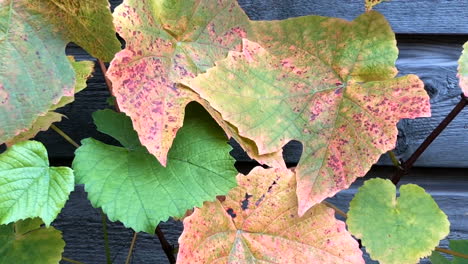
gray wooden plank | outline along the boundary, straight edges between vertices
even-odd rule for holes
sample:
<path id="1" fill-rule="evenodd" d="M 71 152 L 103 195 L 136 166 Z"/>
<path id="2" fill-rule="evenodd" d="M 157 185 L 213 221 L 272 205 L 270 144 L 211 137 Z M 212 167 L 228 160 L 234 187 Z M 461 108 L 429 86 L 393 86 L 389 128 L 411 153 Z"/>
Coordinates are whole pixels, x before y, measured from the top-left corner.
<path id="1" fill-rule="evenodd" d="M 375 8 L 386 16 L 396 33 L 453 34 L 468 34 L 468 1 L 460 0 L 394 0 L 380 4 Z M 364 12 L 364 0 L 250 0 L 238 0 L 239 4 L 243 7 L 249 17 L 254 20 L 274 20 L 307 15 L 315 15 L 337 17 L 352 20 Z M 113 7 L 123 2 L 121 0 L 110 0 Z"/>
<path id="2" fill-rule="evenodd" d="M 78 185 L 58 218 L 53 224 L 57 228 L 62 231 L 67 244 L 63 256 L 91 264 L 105 263 L 104 247 L 102 241 L 101 220 L 99 212 L 91 207 L 90 203 L 86 199 L 86 195 L 82 186 Z M 464 169 L 414 169 L 410 175 L 402 180 L 401 184 L 412 183 L 420 185 L 433 196 L 440 207 L 448 216 L 451 223 L 451 232 L 448 239 L 468 239 L 468 191 L 468 175 Z M 133 263 L 168 263 L 160 246 L 158 239 L 151 235 L 140 233 L 136 244 Z M 132 232 L 119 223 L 109 223 L 109 235 L 111 251 L 116 264 L 124 263 L 132 236 Z M 376 177 L 385 178 L 392 174 L 393 168 L 387 167 L 374 167 L 365 178 L 360 178 L 347 190 L 342 191 L 328 200 L 346 212 L 350 201 L 365 179 Z M 162 228 L 171 244 L 176 245 L 183 228 L 180 222 L 172 220 L 162 224 Z M 441 243 L 442 247 L 447 247 L 449 241 L 445 238 Z M 366 254 L 366 263 L 377 263 L 371 261 Z M 420 263 L 429 263 L 426 259 Z"/>

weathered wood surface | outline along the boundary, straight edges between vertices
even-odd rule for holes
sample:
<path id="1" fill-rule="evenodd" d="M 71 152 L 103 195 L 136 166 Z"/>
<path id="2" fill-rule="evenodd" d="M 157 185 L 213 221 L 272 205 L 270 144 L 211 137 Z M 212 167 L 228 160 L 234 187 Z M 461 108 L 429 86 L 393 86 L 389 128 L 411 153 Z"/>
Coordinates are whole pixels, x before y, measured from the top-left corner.
<path id="1" fill-rule="evenodd" d="M 105 253 L 102 240 L 101 219 L 99 211 L 93 209 L 87 199 L 82 186 L 77 186 L 65 208 L 53 225 L 63 232 L 64 238 L 67 244 L 63 256 L 81 261 L 88 264 L 98 264 L 105 263 Z M 448 239 L 468 239 L 468 191 L 467 177 L 466 170 L 456 169 L 447 170 L 443 169 L 417 169 L 412 172 L 410 176 L 402 179 L 402 184 L 415 183 L 426 189 L 434 198 L 443 211 L 447 214 L 451 223 L 451 233 Z M 158 239 L 154 236 L 140 233 L 137 240 L 134 254 L 133 263 L 168 263 Z M 124 263 L 133 234 L 131 230 L 125 228 L 119 223 L 109 223 L 109 233 L 110 245 L 115 264 Z M 364 179 L 360 179 L 347 190 L 342 191 L 329 201 L 336 205 L 342 210 L 347 211 L 349 202 L 356 192 L 358 187 L 362 185 Z M 171 245 L 176 245 L 183 228 L 180 222 L 170 221 L 160 225 Z M 387 177 L 392 173 L 393 168 L 383 167 L 374 167 L 365 179 L 372 177 Z M 440 246 L 447 247 L 449 241 L 443 240 Z M 367 263 L 376 263 L 369 260 L 368 256 L 366 256 Z M 420 263 L 430 263 L 426 259 Z"/>
<path id="2" fill-rule="evenodd" d="M 398 35 L 400 54 L 397 64 L 400 74 L 415 74 L 421 77 L 431 98 L 433 117 L 402 121 L 399 125 L 400 132 L 398 141 L 397 154 L 404 159 L 408 158 L 424 139 L 450 111 L 458 101 L 461 93 L 456 75 L 457 61 L 461 53 L 462 45 L 468 38 L 462 37 L 411 35 Z M 78 94 L 75 102 L 60 111 L 70 118 L 65 120 L 58 125 L 73 138 L 79 140 L 88 137 L 106 138 L 95 131 L 91 118 L 91 112 L 107 107 L 106 99 L 109 95 L 100 70 L 97 66 L 93 77 L 88 82 L 88 89 Z M 415 165 L 419 166 L 450 167 L 468 167 L 468 107 L 456 119 L 433 144 Z M 59 136 L 52 131 L 39 134 L 38 139 L 46 144 L 52 158 L 57 159 L 72 159 L 74 148 L 70 146 Z M 298 163 L 302 150 L 298 142 L 285 145 L 284 153 L 287 163 Z M 68 50 L 69 54 L 73 55 L 79 60 L 92 59 L 77 47 L 71 46 Z M 245 153 L 237 146 L 232 154 L 240 161 L 245 161 L 249 160 Z M 388 158 L 381 159 L 381 164 L 389 164 Z"/>
<path id="3" fill-rule="evenodd" d="M 462 0 L 390 0 L 392 1 L 382 3 L 375 8 L 387 17 L 395 32 L 400 33 L 439 34 L 468 34 L 468 1 Z M 238 0 L 239 4 L 243 7 L 249 17 L 254 20 L 268 20 L 283 19 L 306 15 L 315 15 L 337 17 L 352 20 L 364 12 L 364 0 L 328 0 L 324 1 L 310 0 Z M 113 8 L 122 2 L 122 0 L 110 0 Z"/>

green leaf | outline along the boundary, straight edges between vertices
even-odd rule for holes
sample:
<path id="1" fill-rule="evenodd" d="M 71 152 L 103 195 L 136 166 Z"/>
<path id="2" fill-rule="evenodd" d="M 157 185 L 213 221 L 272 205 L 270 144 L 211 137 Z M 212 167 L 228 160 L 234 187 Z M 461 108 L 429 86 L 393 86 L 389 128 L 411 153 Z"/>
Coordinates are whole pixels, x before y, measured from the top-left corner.
<path id="1" fill-rule="evenodd" d="M 37 218 L 33 219 L 29 219 L 6 225 L 0 225 L 0 263 L 10 264 L 11 263 L 40 264 L 59 263 L 62 257 L 61 255 L 64 250 L 65 243 L 62 239 L 61 232 L 52 227 L 46 228 L 41 227 L 42 221 Z"/>
<path id="2" fill-rule="evenodd" d="M 0 155 L 0 224 L 7 224 L 21 219 L 37 217 L 41 217 L 47 226 L 55 219 L 57 215 L 64 206 L 70 193 L 74 187 L 74 180 L 73 171 L 67 167 L 49 167 L 49 163 L 46 149 L 40 142 L 34 141 L 24 141 L 13 146 Z"/>
<path id="3" fill-rule="evenodd" d="M 398 264 L 407 263 L 417 263 L 419 259 L 430 255 L 432 250 L 438 245 L 440 240 L 449 234 L 449 222 L 446 216 L 429 194 L 417 185 L 411 184 L 400 186 L 400 196 L 396 199 L 396 188 L 390 180 L 372 179 L 365 182 L 351 202 L 347 222 L 349 231 L 355 236 L 360 239 L 372 258 L 384 264 L 394 263 Z"/>
<path id="4" fill-rule="evenodd" d="M 181 217 L 185 214 L 186 210 L 201 205 L 203 201 L 212 200 L 218 195 L 226 194 L 235 184 L 235 176 L 237 172 L 233 166 L 234 160 L 229 154 L 231 148 L 227 143 L 223 132 L 200 106 L 191 105 L 186 109 L 187 113 L 183 128 L 180 129 L 169 153 L 167 167 L 163 167 L 152 154 L 147 151 L 145 147 L 137 144 L 137 133 L 132 129 L 130 119 L 123 114 L 118 114 L 109 110 L 99 111 L 93 115 L 99 130 L 112 136 L 121 142 L 124 147 L 118 147 L 105 144 L 93 139 L 86 139 L 82 141 L 82 146 L 77 150 L 73 165 L 78 183 L 85 184 L 85 188 L 88 193 L 88 197 L 94 207 L 101 207 L 112 221 L 120 221 L 137 231 L 144 231 L 152 234 L 159 222 L 167 220 L 171 216 Z"/>
<path id="5" fill-rule="evenodd" d="M 303 264 L 316 263 L 325 264 L 329 263 L 350 264 L 364 263 L 358 244 L 346 230 L 344 223 L 335 219 L 333 210 L 322 204 L 317 205 L 311 209 L 302 217 L 298 217 L 298 207 L 295 191 L 296 186 L 294 173 L 287 169 L 265 169 L 261 167 L 256 167 L 247 175 L 238 174 L 237 178 L 239 186 L 231 190 L 224 201 L 205 202 L 202 208 L 196 209 L 192 215 L 184 219 L 184 231 L 179 240 L 180 246 L 177 259 L 178 263 L 202 264 L 209 263 L 288 263 Z"/>
<path id="6" fill-rule="evenodd" d="M 190 102 L 199 100 L 198 96 L 191 91 L 177 85 L 182 78 L 193 77 L 213 66 L 215 61 L 225 58 L 229 50 L 240 50 L 241 40 L 249 29 L 249 20 L 235 0 L 186 0 L 182 1 L 168 0 L 126 0 L 114 10 L 114 22 L 118 32 L 126 41 L 126 48 L 117 54 L 109 67 L 108 76 L 113 84 L 113 91 L 120 109 L 130 116 L 142 144 L 165 166 L 168 152 L 179 128 L 182 126 L 185 106 Z"/>
<path id="7" fill-rule="evenodd" d="M 115 54 L 121 49 L 121 45 L 116 36 L 116 32 L 113 23 L 108 0 L 19 0 L 27 3 L 28 8 L 33 12 L 41 13 L 58 31 L 63 33 L 69 41 L 76 43 L 87 51 L 94 57 L 106 61 L 112 60 Z"/>
<path id="8" fill-rule="evenodd" d="M 468 97 L 468 42 L 466 42 L 463 47 L 464 49 L 462 54 L 459 60 L 458 75 L 460 79 L 460 86 L 464 94 Z"/>
<path id="9" fill-rule="evenodd" d="M 68 41 L 61 33 L 56 31 L 41 15 L 28 10 L 23 0 L 5 0 L 0 2 L 0 119 L 2 123 L 0 127 L 0 143 L 5 142 L 30 128 L 39 116 L 46 115 L 50 108 L 59 102 L 63 96 L 73 96 L 75 79 L 75 74 L 71 65 L 65 54 L 65 47 Z"/>
<path id="10" fill-rule="evenodd" d="M 450 240 L 449 242 L 449 246 L 451 250 L 467 255 L 468 255 L 468 240 Z M 452 263 L 455 264 L 468 264 L 468 259 L 462 258 L 455 256 L 454 257 Z"/>
<path id="11" fill-rule="evenodd" d="M 19 142 L 27 140 L 32 138 L 36 136 L 39 132 L 48 130 L 51 125 L 56 122 L 61 122 L 63 115 L 53 111 L 68 104 L 73 102 L 75 98 L 74 96 L 63 96 L 59 102 L 50 108 L 48 113 L 43 116 L 39 116 L 36 120 L 28 130 L 21 133 L 6 142 L 7 146 L 11 146 Z M 86 80 L 90 77 L 93 70 L 94 64 L 92 61 L 84 61 L 76 62 L 73 57 L 69 56 L 69 59 L 73 67 L 76 74 L 75 94 L 81 91 L 86 88 Z"/>
<path id="12" fill-rule="evenodd" d="M 433 251 L 430 257 L 429 258 L 432 264 L 449 264 L 452 263 L 441 254 L 439 252 Z"/>
<path id="13" fill-rule="evenodd" d="M 244 40 L 242 52 L 231 52 L 226 59 L 217 62 L 216 66 L 192 79 L 181 81 L 195 91 L 220 113 L 224 120 L 238 129 L 239 135 L 255 142 L 260 155 L 279 152 L 285 144 L 292 140 L 300 141 L 303 145 L 303 152 L 297 168 L 299 209 L 300 215 L 316 204 L 346 188 L 358 177 L 362 177 L 379 158 L 383 154 L 395 147 L 397 132 L 396 124 L 400 119 L 430 116 L 429 97 L 425 91 L 423 83 L 415 74 L 396 78 L 397 71 L 395 64 L 398 52 L 394 34 L 385 18 L 374 10 L 362 15 L 352 22 L 334 18 L 310 16 L 271 22 L 252 22 L 253 33 L 249 38 L 256 41 Z"/>

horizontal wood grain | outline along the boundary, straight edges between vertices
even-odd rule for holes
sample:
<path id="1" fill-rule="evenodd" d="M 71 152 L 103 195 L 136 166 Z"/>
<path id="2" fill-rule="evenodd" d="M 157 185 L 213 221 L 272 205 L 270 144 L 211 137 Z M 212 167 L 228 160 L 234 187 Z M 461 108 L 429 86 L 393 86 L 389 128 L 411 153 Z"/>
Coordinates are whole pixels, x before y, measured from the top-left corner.
<path id="1" fill-rule="evenodd" d="M 468 1 L 462 0 L 390 0 L 392 1 L 382 3 L 375 8 L 386 16 L 396 33 L 440 34 L 468 34 Z M 364 0 L 238 0 L 239 3 L 250 18 L 254 20 L 275 20 L 307 15 L 315 15 L 337 17 L 352 20 L 364 12 Z M 110 0 L 113 8 L 122 2 L 122 0 Z"/>

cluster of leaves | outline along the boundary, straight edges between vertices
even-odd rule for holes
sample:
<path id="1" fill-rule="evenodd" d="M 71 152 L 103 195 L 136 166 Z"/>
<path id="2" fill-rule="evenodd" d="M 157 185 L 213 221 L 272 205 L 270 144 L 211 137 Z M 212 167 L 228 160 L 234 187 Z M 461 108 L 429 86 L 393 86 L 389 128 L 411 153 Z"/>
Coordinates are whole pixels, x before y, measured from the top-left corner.
<path id="1" fill-rule="evenodd" d="M 387 180 L 368 180 L 351 203 L 347 230 L 344 222 L 335 219 L 333 211 L 323 201 L 349 186 L 355 179 L 364 175 L 382 154 L 394 148 L 397 134 L 396 123 L 403 118 L 426 117 L 430 115 L 429 99 L 419 78 L 414 75 L 397 77 L 395 63 L 398 53 L 394 34 L 383 15 L 369 9 L 380 1 L 366 1 L 367 12 L 351 22 L 335 18 L 308 16 L 278 21 L 250 21 L 235 0 L 192 0 L 186 1 L 126 0 L 111 14 L 107 0 L 92 1 L 4 0 L 0 2 L 0 142 L 10 146 L 0 157 L 0 225 L 0 263 L 12 263 L 13 259 L 28 263 L 57 263 L 65 246 L 59 231 L 50 226 L 64 205 L 76 182 L 84 185 L 93 206 L 102 209 L 112 221 L 118 221 L 138 232 L 154 233 L 156 226 L 170 217 L 184 218 L 184 230 L 180 240 L 178 263 L 209 263 L 217 261 L 233 263 L 363 263 L 362 252 L 351 234 L 361 239 L 372 257 L 384 263 L 414 263 L 427 255 L 449 232 L 448 219 L 429 195 L 416 185 L 402 186 L 397 200 L 395 187 Z M 39 142 L 27 140 L 63 118 L 55 110 L 74 101 L 74 94 L 84 89 L 86 80 L 92 74 L 93 62 L 78 62 L 65 55 L 65 45 L 73 41 L 99 60 L 112 61 L 107 75 L 113 84 L 113 94 L 122 113 L 106 110 L 95 112 L 93 118 L 98 130 L 116 139 L 122 146 L 114 146 L 89 138 L 82 141 L 71 167 L 50 167 L 45 147 Z M 226 137 L 234 138 L 252 158 L 272 168 L 257 167 L 247 175 L 237 174 Z M 305 150 L 295 170 L 287 169 L 282 157 L 282 147 L 291 140 L 301 141 Z M 460 86 L 468 94 L 468 57 L 465 52 L 460 61 Z M 125 49 L 121 51 L 116 32 L 126 41 Z M 194 208 L 193 214 L 185 218 L 186 212 Z M 217 200 L 218 195 L 226 195 L 225 199 Z"/>

